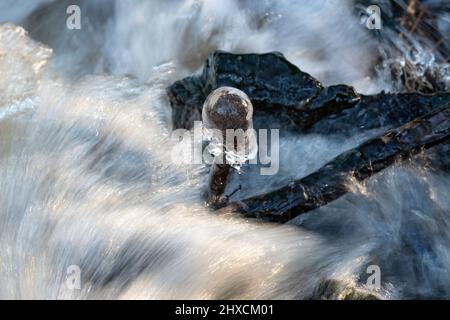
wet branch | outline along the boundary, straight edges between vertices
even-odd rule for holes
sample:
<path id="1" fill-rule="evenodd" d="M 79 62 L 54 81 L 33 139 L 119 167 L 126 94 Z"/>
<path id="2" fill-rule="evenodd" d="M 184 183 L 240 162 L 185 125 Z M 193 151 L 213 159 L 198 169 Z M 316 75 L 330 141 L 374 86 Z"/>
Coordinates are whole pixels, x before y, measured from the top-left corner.
<path id="1" fill-rule="evenodd" d="M 276 222 L 285 222 L 299 215 L 324 205 L 342 196 L 348 191 L 346 185 L 349 178 L 353 177 L 361 181 L 386 168 L 398 160 L 407 158 L 418 153 L 423 149 L 429 148 L 443 142 L 448 142 L 450 137 L 450 103 L 444 107 L 431 112 L 387 133 L 366 142 L 357 147 L 342 154 L 317 171 L 278 190 L 262 195 L 243 200 L 239 206 L 238 211 L 249 217 L 254 217 Z"/>

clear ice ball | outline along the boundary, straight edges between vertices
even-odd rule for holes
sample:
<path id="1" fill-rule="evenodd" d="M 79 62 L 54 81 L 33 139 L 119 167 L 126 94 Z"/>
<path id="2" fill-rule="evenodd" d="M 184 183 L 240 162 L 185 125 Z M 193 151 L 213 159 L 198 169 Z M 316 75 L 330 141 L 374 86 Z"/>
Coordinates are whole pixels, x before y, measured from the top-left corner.
<path id="1" fill-rule="evenodd" d="M 211 142 L 209 146 L 211 153 L 218 156 L 224 152 L 227 163 L 238 169 L 248 160 L 252 159 L 256 156 L 258 149 L 255 130 L 253 128 L 252 115 L 253 117 L 253 107 L 251 101 L 245 93 L 235 88 L 229 87 L 220 87 L 212 92 L 207 98 L 203 104 L 202 117 L 205 138 Z"/>

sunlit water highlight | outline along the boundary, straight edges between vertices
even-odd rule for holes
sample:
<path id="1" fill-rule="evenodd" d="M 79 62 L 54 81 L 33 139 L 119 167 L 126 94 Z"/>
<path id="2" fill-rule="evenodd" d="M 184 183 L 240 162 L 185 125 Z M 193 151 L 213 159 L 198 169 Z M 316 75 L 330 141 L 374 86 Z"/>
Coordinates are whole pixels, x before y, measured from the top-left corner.
<path id="1" fill-rule="evenodd" d="M 429 169 L 421 159 L 396 166 L 362 184 L 349 182 L 351 193 L 325 207 L 300 217 L 284 227 L 249 221 L 232 214 L 216 215 L 205 208 L 203 196 L 209 168 L 203 165 L 177 165 L 171 162 L 170 113 L 164 89 L 173 81 L 199 68 L 207 53 L 215 48 L 248 52 L 281 51 L 295 63 L 327 84 L 348 83 L 365 92 L 374 92 L 388 87 L 383 79 L 370 78 L 370 57 L 375 45 L 344 2 L 266 1 L 257 6 L 251 1 L 187 1 L 174 8 L 163 1 L 118 1 L 112 16 L 97 34 L 90 28 L 72 35 L 65 28 L 65 10 L 48 13 L 47 21 L 63 21 L 59 34 L 49 35 L 47 41 L 54 51 L 31 39 L 22 28 L 7 24 L 0 25 L 0 281 L 0 298 L 296 298 L 309 298 L 323 279 L 335 279 L 352 282 L 363 288 L 367 265 L 378 264 L 382 272 L 382 298 L 432 297 L 445 298 L 450 296 L 450 229 L 450 180 L 446 173 Z M 280 173 L 271 177 L 259 176 L 255 167 L 242 167 L 242 174 L 233 176 L 231 188 L 239 182 L 243 187 L 237 198 L 268 191 L 314 171 L 333 157 L 372 136 L 375 131 L 349 137 L 281 134 Z M 36 22 L 34 36 L 43 41 L 51 25 L 36 18 L 28 18 L 35 8 L 12 4 L 0 13 L 1 21 L 8 21 L 8 11 L 16 24 Z M 64 282 L 69 265 L 79 265 L 81 272 L 81 290 L 70 290 Z M 81 44 L 78 52 L 66 46 L 82 36 L 92 47 Z M 104 12 L 104 5 L 82 3 L 93 10 L 87 17 Z M 54 7 L 64 8 L 63 2 Z"/>

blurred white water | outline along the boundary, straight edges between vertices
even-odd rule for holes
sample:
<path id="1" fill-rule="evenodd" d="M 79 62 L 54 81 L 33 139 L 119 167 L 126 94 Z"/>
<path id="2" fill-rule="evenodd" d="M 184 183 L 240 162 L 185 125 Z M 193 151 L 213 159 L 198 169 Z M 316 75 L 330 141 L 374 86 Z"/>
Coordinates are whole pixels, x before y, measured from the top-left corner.
<path id="1" fill-rule="evenodd" d="M 198 69 L 209 51 L 217 49 L 257 52 L 279 50 L 303 69 L 326 83 L 350 83 L 366 93 L 387 87 L 383 80 L 368 77 L 374 44 L 352 15 L 349 4 L 341 0 L 316 3 L 309 1 L 184 1 L 117 1 L 112 15 L 106 18 L 102 28 L 96 29 L 94 21 L 78 31 L 65 30 L 65 10 L 48 11 L 46 19 L 28 17 L 33 10 L 21 3 L 13 4 L 1 12 L 0 19 L 35 26 L 30 32 L 53 49 L 31 40 L 22 28 L 3 24 L 0 28 L 0 234 L 0 298 L 309 298 L 322 279 L 339 279 L 364 285 L 365 270 L 370 263 L 380 265 L 384 298 L 413 297 L 449 297 L 450 248 L 448 244 L 450 211 L 448 175 L 428 169 L 417 161 L 397 166 L 363 184 L 351 184 L 352 193 L 285 226 L 263 224 L 230 215 L 217 215 L 205 209 L 203 195 L 207 179 L 207 168 L 203 166 L 174 165 L 170 160 L 171 144 L 165 88 L 175 79 Z M 309 173 L 343 151 L 356 145 L 374 133 L 370 132 L 357 137 L 282 136 L 280 174 L 269 178 L 244 171 L 238 178 L 245 187 L 240 196 L 262 192 Z M 78 265 L 81 271 L 81 290 L 67 288 L 65 277 L 69 265 Z M 91 1 L 79 3 L 90 22 L 107 3 Z M 49 31 L 55 26 L 44 21 L 63 21 L 58 34 Z M 66 2 L 50 4 L 63 9 Z"/>
<path id="2" fill-rule="evenodd" d="M 369 37 L 358 24 L 347 23 L 352 17 L 348 1 L 217 1 L 209 0 L 203 1 L 189 0 L 175 6 L 173 2 L 153 1 L 118 1 L 117 15 L 114 21 L 114 31 L 108 34 L 109 46 L 107 51 L 114 53 L 116 64 L 113 70 L 136 74 L 145 78 L 152 66 L 165 61 L 174 60 L 192 70 L 200 66 L 208 53 L 218 48 L 224 50 L 246 52 L 264 52 L 277 50 L 284 53 L 288 59 L 326 83 L 335 83 L 339 82 L 356 84 L 361 90 L 372 88 L 366 78 L 367 72 L 371 65 L 370 57 L 376 48 L 368 42 Z"/>

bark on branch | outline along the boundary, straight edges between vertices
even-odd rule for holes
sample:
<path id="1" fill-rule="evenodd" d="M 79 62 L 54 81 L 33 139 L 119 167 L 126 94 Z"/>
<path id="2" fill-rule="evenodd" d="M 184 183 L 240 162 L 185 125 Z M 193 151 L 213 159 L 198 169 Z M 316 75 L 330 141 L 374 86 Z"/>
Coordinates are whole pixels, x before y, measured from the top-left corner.
<path id="1" fill-rule="evenodd" d="M 242 201 L 237 210 L 248 217 L 254 217 L 276 222 L 285 222 L 299 215 L 324 205 L 342 196 L 348 191 L 346 187 L 349 177 L 353 177 L 361 181 L 386 168 L 398 160 L 407 158 L 419 152 L 423 149 L 429 148 L 440 143 L 448 142 L 450 138 L 450 104 L 442 108 L 431 112 L 410 122 L 405 125 L 370 140 L 353 149 L 342 154 L 315 172 L 280 189 L 260 196 L 256 196 Z"/>

